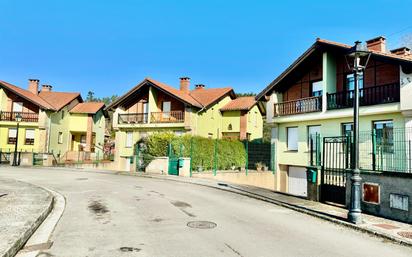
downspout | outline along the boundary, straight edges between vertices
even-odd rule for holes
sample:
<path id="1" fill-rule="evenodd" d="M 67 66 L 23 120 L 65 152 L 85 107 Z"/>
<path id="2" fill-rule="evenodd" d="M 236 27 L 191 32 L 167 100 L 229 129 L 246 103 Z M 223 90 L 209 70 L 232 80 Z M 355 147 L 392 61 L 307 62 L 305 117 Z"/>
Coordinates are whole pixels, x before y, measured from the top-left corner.
<path id="1" fill-rule="evenodd" d="M 48 154 L 50 147 L 50 140 L 51 134 L 50 136 L 51 132 L 51 117 L 48 117 L 48 121 L 49 125 L 48 123 L 47 139 L 47 147 L 46 151 Z M 46 111 L 46 115 L 47 117 L 47 113 Z M 50 115 L 52 115 L 51 113 Z"/>

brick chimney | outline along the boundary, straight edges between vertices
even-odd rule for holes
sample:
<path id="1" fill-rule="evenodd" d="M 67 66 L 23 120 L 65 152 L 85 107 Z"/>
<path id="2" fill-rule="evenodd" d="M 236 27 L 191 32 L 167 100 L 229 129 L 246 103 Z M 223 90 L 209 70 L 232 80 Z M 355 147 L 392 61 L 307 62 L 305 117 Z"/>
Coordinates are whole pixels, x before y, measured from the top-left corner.
<path id="1" fill-rule="evenodd" d="M 411 53 L 409 48 L 405 47 L 399 47 L 401 48 L 397 48 L 390 51 L 393 54 L 404 56 L 410 55 Z"/>
<path id="2" fill-rule="evenodd" d="M 199 84 L 195 85 L 195 89 L 197 90 L 206 88 L 205 87 L 205 85 L 203 84 Z"/>
<path id="3" fill-rule="evenodd" d="M 386 52 L 386 38 L 382 36 L 380 36 L 366 41 L 367 46 L 368 50 L 376 51 L 381 52 Z"/>
<path id="4" fill-rule="evenodd" d="M 29 79 L 28 87 L 28 91 L 30 91 L 32 93 L 37 95 L 38 94 L 39 86 L 39 80 L 37 79 Z"/>
<path id="5" fill-rule="evenodd" d="M 51 85 L 47 85 L 46 84 L 42 85 L 41 93 L 42 92 L 51 92 L 52 90 L 52 86 Z"/>
<path id="6" fill-rule="evenodd" d="M 187 93 L 189 93 L 190 89 L 190 78 L 188 77 L 181 77 L 180 80 L 180 91 Z"/>

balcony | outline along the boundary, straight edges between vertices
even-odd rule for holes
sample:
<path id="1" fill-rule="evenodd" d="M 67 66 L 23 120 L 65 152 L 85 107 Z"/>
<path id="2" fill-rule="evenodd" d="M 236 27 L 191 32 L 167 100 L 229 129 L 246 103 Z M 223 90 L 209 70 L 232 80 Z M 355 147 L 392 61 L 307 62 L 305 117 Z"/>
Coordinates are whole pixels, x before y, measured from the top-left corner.
<path id="1" fill-rule="evenodd" d="M 118 119 L 118 124 L 144 124 L 148 123 L 148 113 L 129 113 L 127 114 L 119 114 Z"/>
<path id="2" fill-rule="evenodd" d="M 311 97 L 294 100 L 275 104 L 274 107 L 274 116 L 282 116 L 299 114 L 306 113 L 317 112 L 322 111 L 322 96 L 313 96 L 315 97 Z"/>
<path id="3" fill-rule="evenodd" d="M 399 102 L 400 100 L 400 87 L 398 83 L 392 83 L 394 84 L 389 84 L 378 86 L 363 88 L 359 90 L 359 104 L 362 106 L 374 105 L 381 104 Z M 327 109 L 330 110 L 338 109 L 347 108 L 353 107 L 354 101 L 354 90 L 344 91 L 335 93 L 327 94 Z"/>
<path id="4" fill-rule="evenodd" d="M 173 111 L 169 112 L 152 112 L 150 122 L 153 123 L 180 123 L 184 122 L 184 112 L 182 111 Z"/>
<path id="5" fill-rule="evenodd" d="M 39 117 L 38 113 L 19 112 L 8 112 L 0 111 L 0 121 L 13 121 L 17 120 L 15 119 L 18 113 L 22 118 L 21 122 L 38 122 L 38 117 Z"/>
<path id="6" fill-rule="evenodd" d="M 151 112 L 150 115 L 150 121 L 149 118 L 149 114 L 147 113 L 135 113 L 123 114 L 119 114 L 118 119 L 118 124 L 144 124 L 153 123 L 183 123 L 184 121 L 184 112 L 182 111 L 173 111 L 169 112 Z"/>

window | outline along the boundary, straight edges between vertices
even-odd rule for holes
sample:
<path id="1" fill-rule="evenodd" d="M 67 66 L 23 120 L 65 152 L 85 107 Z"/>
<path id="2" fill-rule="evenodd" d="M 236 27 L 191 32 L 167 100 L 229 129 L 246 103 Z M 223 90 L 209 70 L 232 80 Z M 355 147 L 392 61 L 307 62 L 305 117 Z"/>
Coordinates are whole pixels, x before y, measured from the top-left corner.
<path id="1" fill-rule="evenodd" d="M 312 139 L 313 149 L 314 150 L 316 150 L 316 144 L 317 146 L 316 139 L 317 135 L 320 135 L 321 126 L 320 125 L 317 125 L 313 126 L 308 126 L 308 146 L 310 149 L 311 143 L 310 139 Z"/>
<path id="2" fill-rule="evenodd" d="M 125 147 L 129 147 L 128 148 L 132 147 L 133 143 L 133 132 L 129 131 L 130 132 L 126 132 L 126 142 Z"/>
<path id="3" fill-rule="evenodd" d="M 23 110 L 23 103 L 21 102 L 13 102 L 13 112 L 22 112 Z"/>
<path id="4" fill-rule="evenodd" d="M 213 138 L 213 133 L 208 133 L 208 138 L 211 139 Z"/>
<path id="5" fill-rule="evenodd" d="M 315 81 L 311 83 L 311 96 L 322 96 L 323 86 L 323 81 Z"/>
<path id="6" fill-rule="evenodd" d="M 258 115 L 256 111 L 254 114 L 255 115 L 254 118 L 254 126 L 257 127 L 258 121 Z"/>
<path id="7" fill-rule="evenodd" d="M 181 136 L 185 133 L 183 131 L 177 130 L 179 131 L 175 131 L 175 135 L 177 136 Z"/>
<path id="8" fill-rule="evenodd" d="M 391 120 L 387 121 L 377 121 L 373 122 L 373 129 L 375 130 L 376 134 L 376 141 L 377 149 L 378 151 L 382 151 L 386 153 L 393 153 L 393 122 L 394 121 Z"/>
<path id="9" fill-rule="evenodd" d="M 64 110 L 62 110 L 61 115 L 61 119 L 63 119 L 65 114 Z"/>
<path id="10" fill-rule="evenodd" d="M 63 142 L 63 132 L 59 132 L 58 135 L 58 144 L 62 144 Z"/>
<path id="11" fill-rule="evenodd" d="M 228 129 L 230 132 L 233 128 L 232 129 L 232 124 L 230 124 L 228 125 Z"/>
<path id="12" fill-rule="evenodd" d="M 14 144 L 16 143 L 17 135 L 17 129 L 15 128 L 9 128 L 8 133 L 8 144 Z"/>
<path id="13" fill-rule="evenodd" d="M 342 123 L 342 127 L 341 132 L 342 136 L 351 136 L 353 131 L 353 123 Z"/>
<path id="14" fill-rule="evenodd" d="M 35 134 L 35 130 L 33 129 L 26 129 L 25 132 L 25 144 L 28 145 L 34 145 Z"/>
<path id="15" fill-rule="evenodd" d="M 287 150 L 290 151 L 298 151 L 298 127 L 288 127 L 287 130 Z"/>
<path id="16" fill-rule="evenodd" d="M 353 90 L 354 90 L 354 74 L 352 73 L 346 75 L 346 90 L 350 91 Z M 362 89 L 363 87 L 363 73 L 359 75 L 358 74 L 359 89 Z M 362 91 L 360 91 L 361 93 L 362 96 Z"/>

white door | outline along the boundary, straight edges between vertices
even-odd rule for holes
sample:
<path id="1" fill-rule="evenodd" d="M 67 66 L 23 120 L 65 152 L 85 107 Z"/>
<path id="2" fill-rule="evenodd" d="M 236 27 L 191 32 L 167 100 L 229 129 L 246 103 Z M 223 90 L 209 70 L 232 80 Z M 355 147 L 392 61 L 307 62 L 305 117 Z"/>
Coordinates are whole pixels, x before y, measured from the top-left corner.
<path id="1" fill-rule="evenodd" d="M 171 106 L 171 102 L 163 102 L 162 106 L 163 118 L 169 118 L 170 116 Z"/>
<path id="2" fill-rule="evenodd" d="M 306 168 L 301 167 L 289 166 L 289 171 L 288 188 L 289 193 L 294 195 L 301 196 L 307 196 L 307 181 Z"/>

